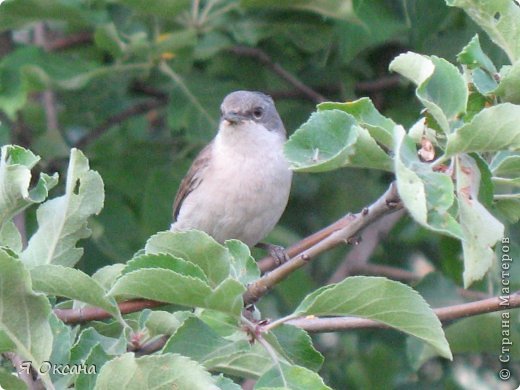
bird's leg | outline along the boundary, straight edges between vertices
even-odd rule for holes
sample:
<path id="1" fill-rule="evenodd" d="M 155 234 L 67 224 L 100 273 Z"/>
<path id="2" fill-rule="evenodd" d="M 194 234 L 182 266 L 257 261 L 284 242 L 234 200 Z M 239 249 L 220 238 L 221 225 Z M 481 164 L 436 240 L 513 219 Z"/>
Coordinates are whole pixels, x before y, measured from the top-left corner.
<path id="1" fill-rule="evenodd" d="M 277 245 L 266 243 L 260 242 L 255 245 L 255 247 L 266 250 L 270 256 L 274 258 L 276 265 L 278 266 L 284 263 L 289 260 L 289 257 L 284 247 Z"/>

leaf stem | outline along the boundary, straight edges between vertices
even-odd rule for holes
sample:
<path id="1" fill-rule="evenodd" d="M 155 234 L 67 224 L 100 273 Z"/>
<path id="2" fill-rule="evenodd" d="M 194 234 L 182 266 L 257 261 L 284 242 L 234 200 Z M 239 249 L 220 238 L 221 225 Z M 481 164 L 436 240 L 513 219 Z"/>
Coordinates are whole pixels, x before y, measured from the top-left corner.
<path id="1" fill-rule="evenodd" d="M 274 350 L 270 344 L 260 335 L 258 335 L 256 339 L 258 340 L 259 344 L 263 346 L 266 350 L 276 366 L 277 366 L 279 372 L 283 382 L 284 388 L 288 388 L 288 385 L 281 366 L 280 361 Z"/>
<path id="2" fill-rule="evenodd" d="M 269 331 L 288 321 L 289 321 L 298 317 L 297 315 L 293 314 L 286 316 L 278 319 L 272 322 L 271 322 L 262 328 L 265 331 Z"/>

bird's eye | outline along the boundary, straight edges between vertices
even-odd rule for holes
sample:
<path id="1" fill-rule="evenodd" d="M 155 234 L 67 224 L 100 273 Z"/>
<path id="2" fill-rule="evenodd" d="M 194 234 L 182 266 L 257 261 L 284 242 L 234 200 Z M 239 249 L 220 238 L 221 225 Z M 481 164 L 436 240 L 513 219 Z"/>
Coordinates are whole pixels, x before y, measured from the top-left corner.
<path id="1" fill-rule="evenodd" d="M 257 119 L 261 118 L 263 114 L 264 111 L 262 107 L 256 107 L 253 111 L 253 116 Z"/>

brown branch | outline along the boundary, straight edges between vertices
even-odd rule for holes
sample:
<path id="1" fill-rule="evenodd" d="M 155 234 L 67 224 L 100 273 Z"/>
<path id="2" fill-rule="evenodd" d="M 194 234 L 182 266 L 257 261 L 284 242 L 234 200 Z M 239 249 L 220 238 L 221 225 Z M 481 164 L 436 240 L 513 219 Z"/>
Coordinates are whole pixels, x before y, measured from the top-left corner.
<path id="1" fill-rule="evenodd" d="M 257 60 L 265 66 L 271 69 L 274 73 L 307 96 L 311 100 L 316 103 L 322 102 L 326 100 L 323 96 L 299 80 L 293 75 L 277 63 L 275 63 L 267 53 L 258 48 L 242 46 L 236 46 L 229 49 L 230 52 L 239 56 L 253 58 Z"/>
<path id="2" fill-rule="evenodd" d="M 508 305 L 505 305 L 499 297 L 494 297 L 478 301 L 450 306 L 434 309 L 435 314 L 437 315 L 440 321 L 445 322 L 497 311 L 502 311 L 520 307 L 520 293 L 518 292 L 510 296 Z M 388 328 L 387 325 L 372 320 L 353 317 L 341 317 L 319 318 L 304 317 L 293 319 L 286 322 L 288 324 L 299 327 L 309 332 L 326 332 L 345 331 L 353 329 L 366 328 Z"/>
<path id="3" fill-rule="evenodd" d="M 292 247 L 288 249 L 288 254 L 291 259 L 269 273 L 249 285 L 244 296 L 244 301 L 246 304 L 255 302 L 267 292 L 271 288 L 284 279 L 297 269 L 302 267 L 319 254 L 343 243 L 350 243 L 352 239 L 363 229 L 371 223 L 388 213 L 401 209 L 403 206 L 399 198 L 395 181 L 384 194 L 370 206 L 358 213 L 353 215 L 348 215 L 344 217 L 330 226 L 311 236 L 301 241 L 295 246 L 305 247 L 305 249 L 295 254 L 296 250 Z M 312 241 L 313 237 L 316 242 L 312 245 L 302 244 L 305 241 Z M 316 240 L 316 236 L 320 236 L 320 239 Z"/>
<path id="4" fill-rule="evenodd" d="M 97 139 L 113 126 L 123 122 L 133 116 L 140 115 L 152 110 L 163 106 L 167 103 L 167 99 L 154 99 L 138 103 L 108 118 L 102 123 L 91 131 L 78 142 L 76 146 L 77 148 L 82 149 Z"/>
<path id="5" fill-rule="evenodd" d="M 81 32 L 76 34 L 63 37 L 56 38 L 51 41 L 47 42 L 47 49 L 50 51 L 58 51 L 67 49 L 75 46 L 87 44 L 91 44 L 93 41 L 93 32 Z"/>
<path id="6" fill-rule="evenodd" d="M 387 89 L 395 88 L 400 84 L 401 80 L 401 76 L 397 75 L 391 75 L 385 76 L 377 79 L 366 81 L 360 81 L 355 84 L 355 89 L 357 92 L 364 93 L 378 92 Z"/>
<path id="7" fill-rule="evenodd" d="M 64 322 L 70 324 L 82 323 L 94 320 L 101 320 L 110 318 L 113 316 L 103 309 L 95 307 L 88 307 L 81 309 L 54 309 L 54 314 Z M 139 311 L 148 308 L 153 308 L 165 305 L 165 303 L 143 299 L 137 299 L 124 302 L 118 304 L 120 310 L 122 314 L 126 314 Z"/>

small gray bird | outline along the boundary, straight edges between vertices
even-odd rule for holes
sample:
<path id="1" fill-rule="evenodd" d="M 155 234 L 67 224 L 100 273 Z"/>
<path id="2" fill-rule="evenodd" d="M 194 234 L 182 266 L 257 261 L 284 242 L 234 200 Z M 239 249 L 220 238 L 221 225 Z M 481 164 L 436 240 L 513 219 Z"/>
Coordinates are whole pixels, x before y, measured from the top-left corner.
<path id="1" fill-rule="evenodd" d="M 221 118 L 218 132 L 215 138 L 200 152 L 182 181 L 174 202 L 172 231 L 195 229 L 204 231 L 221 243 L 229 239 L 239 239 L 250 247 L 257 245 L 276 225 L 287 204 L 291 185 L 292 173 L 283 154 L 283 146 L 286 139 L 286 131 L 271 97 L 260 92 L 242 91 L 235 91 L 226 96 L 221 106 Z M 279 247 L 263 244 L 258 244 L 265 247 L 280 260 Z"/>

